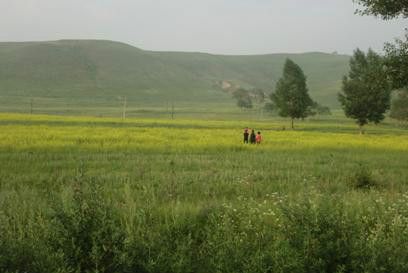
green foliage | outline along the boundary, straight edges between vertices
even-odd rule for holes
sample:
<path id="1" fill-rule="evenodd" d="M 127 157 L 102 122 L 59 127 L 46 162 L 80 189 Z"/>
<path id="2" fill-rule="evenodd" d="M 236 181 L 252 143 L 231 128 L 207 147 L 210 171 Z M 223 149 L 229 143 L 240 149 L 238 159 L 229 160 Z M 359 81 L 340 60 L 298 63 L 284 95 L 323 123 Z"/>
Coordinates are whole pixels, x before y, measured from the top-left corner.
<path id="1" fill-rule="evenodd" d="M 386 68 L 386 72 L 392 83 L 392 88 L 397 89 L 408 87 L 408 77 L 407 73 L 408 69 L 408 34 L 405 35 L 405 40 L 399 39 L 395 39 L 395 44 L 391 43 L 386 43 L 384 49 L 386 53 L 386 58 L 385 62 Z M 407 19 L 408 15 L 408 3 L 404 0 L 396 0 L 392 1 L 384 0 L 353 0 L 366 8 L 363 10 L 358 10 L 359 13 L 365 15 L 372 15 L 379 16 L 386 20 L 402 16 Z"/>
<path id="2" fill-rule="evenodd" d="M 359 166 L 350 178 L 350 183 L 353 188 L 358 189 L 369 189 L 378 187 L 378 182 L 373 178 L 373 174 L 372 173 L 367 167 L 360 164 L 359 165 Z"/>
<path id="3" fill-rule="evenodd" d="M 307 117 L 309 113 L 308 109 L 314 104 L 308 93 L 308 90 L 306 84 L 306 78 L 301 68 L 291 60 L 287 58 L 283 71 L 283 76 L 277 83 L 275 91 L 271 95 L 271 100 L 278 110 L 278 114 L 283 117 L 290 117 L 292 120 Z M 293 128 L 293 121 L 292 126 Z"/>
<path id="4" fill-rule="evenodd" d="M 43 241 L 37 241 L 33 238 L 23 238 L 15 239 L 7 238 L 4 234 L 10 231 L 3 230 L 2 229 L 3 235 L 0 235 L 0 272 L 11 272 L 15 273 L 22 272 L 39 273 L 50 272 L 63 272 L 62 258 L 56 253 L 52 252 L 51 248 Z"/>
<path id="5" fill-rule="evenodd" d="M 331 111 L 329 107 L 321 105 L 316 102 L 313 102 L 312 107 L 311 105 L 308 109 L 308 116 L 322 115 L 323 116 L 327 115 L 331 115 Z"/>
<path id="6" fill-rule="evenodd" d="M 400 90 L 402 91 L 398 91 L 396 97 L 393 99 L 391 107 L 391 111 L 390 116 L 395 119 L 402 121 L 408 121 L 408 91 L 406 90 Z"/>
<path id="7" fill-rule="evenodd" d="M 305 196 L 296 204 L 285 205 L 282 210 L 283 214 L 285 234 L 297 258 L 302 267 L 295 272 L 298 272 L 389 272 L 403 273 L 408 269 L 407 256 L 408 252 L 404 242 L 408 239 L 407 230 L 408 219 L 405 212 L 401 213 L 407 205 L 401 203 L 407 196 L 387 208 L 383 207 L 383 199 L 379 198 L 372 203 L 373 208 L 367 209 L 338 200 L 336 196 L 330 196 L 311 200 L 310 196 Z"/>
<path id="8" fill-rule="evenodd" d="M 12 273 L 23 272 L 37 273 L 52 272 L 66 272 L 63 262 L 62 256 L 60 251 L 55 251 L 48 243 L 48 236 L 50 228 L 50 220 L 47 214 L 41 208 L 44 204 L 42 198 L 39 194 L 28 189 L 22 190 L 12 190 L 6 191 L 2 188 L 0 194 L 0 272 L 8 272 Z"/>
<path id="9" fill-rule="evenodd" d="M 390 86 L 386 75 L 384 72 L 384 62 L 383 58 L 371 50 L 366 54 L 357 48 L 350 62 L 350 70 L 349 75 L 344 77 L 343 82 L 343 93 L 339 93 L 339 100 L 347 117 L 355 119 L 360 128 L 370 122 L 379 123 L 385 118 L 384 114 L 390 108 Z"/>
<path id="10" fill-rule="evenodd" d="M 404 0 L 392 0 L 394 1 L 386 0 L 355 0 L 353 1 L 363 6 L 366 9 L 358 10 L 359 13 L 365 15 L 373 15 L 382 17 L 384 19 L 391 19 L 399 16 L 408 17 L 408 3 Z"/>
<path id="11" fill-rule="evenodd" d="M 268 103 L 265 103 L 264 107 L 265 111 L 272 113 L 276 111 L 276 107 L 275 107 L 274 103 L 270 102 L 266 102 Z"/>
<path id="12" fill-rule="evenodd" d="M 375 133 L 365 138 L 354 137 L 352 121 L 344 120 L 311 120 L 302 124 L 303 131 L 278 131 L 285 121 L 277 119 L 251 122 L 251 126 L 262 129 L 264 144 L 256 147 L 242 145 L 240 138 L 243 121 L 130 119 L 123 121 L 119 119 L 1 114 L 0 122 L 0 272 L 69 273 L 95 272 L 156 273 L 232 273 L 297 272 L 408 273 L 408 191 L 406 163 L 408 159 L 408 131 L 388 124 L 372 127 Z M 363 162 L 375 178 L 379 173 L 386 183 L 381 191 L 360 191 L 346 186 L 359 162 Z"/>
<path id="13" fill-rule="evenodd" d="M 244 108 L 249 109 L 253 107 L 251 96 L 251 94 L 249 91 L 242 88 L 237 89 L 239 90 L 234 91 L 233 96 L 237 101 L 237 106 L 241 108 Z"/>
<path id="14" fill-rule="evenodd" d="M 120 221 L 117 214 L 112 206 L 106 202 L 102 195 L 102 192 L 97 180 L 91 180 L 85 184 L 82 177 L 78 177 L 74 184 L 73 195 L 72 199 L 66 205 L 62 201 L 55 205 L 53 215 L 51 216 L 53 228 L 49 240 L 51 245 L 55 250 L 62 252 L 65 265 L 74 272 L 103 272 L 110 273 L 119 272 L 123 270 L 120 257 L 124 247 L 125 232 L 121 226 Z"/>
<path id="15" fill-rule="evenodd" d="M 408 34 L 405 35 L 405 40 L 397 39 L 395 40 L 395 44 L 391 43 L 386 43 L 385 48 L 386 55 L 385 62 L 386 68 L 386 72 L 390 79 L 392 83 L 392 87 L 395 89 L 406 88 L 408 87 Z"/>
<path id="16" fill-rule="evenodd" d="M 326 106 L 320 105 L 318 104 L 315 109 L 316 109 L 316 113 L 319 115 L 330 115 L 332 114 L 330 108 Z"/>
<path id="17" fill-rule="evenodd" d="M 282 209 L 284 217 L 283 227 L 287 231 L 286 236 L 289 243 L 295 250 L 296 255 L 301 262 L 302 266 L 301 272 L 360 272 L 352 267 L 355 262 L 353 255 L 353 244 L 358 238 L 360 227 L 356 226 L 356 219 L 348 215 L 341 202 L 334 197 L 329 197 L 311 201 L 308 197 L 304 196 L 297 204 L 284 205 Z"/>

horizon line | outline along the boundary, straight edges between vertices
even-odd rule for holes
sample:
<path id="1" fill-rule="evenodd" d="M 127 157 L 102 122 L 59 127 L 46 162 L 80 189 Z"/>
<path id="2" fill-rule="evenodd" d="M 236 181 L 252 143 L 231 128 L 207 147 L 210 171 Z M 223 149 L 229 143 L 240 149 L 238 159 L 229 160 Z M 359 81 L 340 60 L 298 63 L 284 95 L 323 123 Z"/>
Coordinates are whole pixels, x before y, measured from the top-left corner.
<path id="1" fill-rule="evenodd" d="M 232 56 L 230 57 L 239 56 L 256 56 L 279 55 L 290 55 L 313 54 L 323 54 L 332 55 L 345 56 L 349 57 L 352 55 L 344 53 L 340 53 L 336 51 L 329 52 L 319 51 L 287 52 L 262 53 L 235 54 L 221 53 L 215 53 L 202 51 L 190 50 L 152 50 L 139 47 L 130 43 L 115 40 L 105 39 L 100 39 L 70 38 L 63 39 L 51 40 L 33 40 L 11 41 L 0 41 L 0 44 L 4 44 L 9 43 L 9 44 L 16 43 L 44 43 L 69 42 L 104 42 L 108 42 L 121 44 L 135 48 L 140 50 L 149 52 L 168 53 L 181 53 L 200 54 L 204 54 L 218 56 Z"/>

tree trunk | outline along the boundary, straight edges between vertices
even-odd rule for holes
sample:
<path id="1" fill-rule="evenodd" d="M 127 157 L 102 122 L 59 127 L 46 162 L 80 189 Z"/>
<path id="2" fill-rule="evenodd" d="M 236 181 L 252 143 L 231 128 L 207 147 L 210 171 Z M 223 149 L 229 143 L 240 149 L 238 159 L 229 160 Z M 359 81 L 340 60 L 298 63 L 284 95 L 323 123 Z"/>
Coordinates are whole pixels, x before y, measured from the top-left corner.
<path id="1" fill-rule="evenodd" d="M 291 122 L 291 128 L 294 129 L 294 119 L 292 117 Z"/>

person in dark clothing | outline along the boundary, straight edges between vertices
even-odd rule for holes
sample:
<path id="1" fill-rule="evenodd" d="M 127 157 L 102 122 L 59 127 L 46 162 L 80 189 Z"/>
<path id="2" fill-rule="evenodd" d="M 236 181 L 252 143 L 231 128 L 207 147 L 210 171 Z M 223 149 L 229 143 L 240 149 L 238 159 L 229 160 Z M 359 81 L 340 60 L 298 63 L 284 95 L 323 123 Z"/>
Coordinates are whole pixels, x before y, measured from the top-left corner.
<path id="1" fill-rule="evenodd" d="M 255 144 L 256 143 L 256 139 L 255 130 L 253 129 L 252 128 L 250 138 L 250 142 L 251 144 Z"/>
<path id="2" fill-rule="evenodd" d="M 244 143 L 248 144 L 249 139 L 249 135 L 248 128 L 245 128 L 244 131 Z"/>

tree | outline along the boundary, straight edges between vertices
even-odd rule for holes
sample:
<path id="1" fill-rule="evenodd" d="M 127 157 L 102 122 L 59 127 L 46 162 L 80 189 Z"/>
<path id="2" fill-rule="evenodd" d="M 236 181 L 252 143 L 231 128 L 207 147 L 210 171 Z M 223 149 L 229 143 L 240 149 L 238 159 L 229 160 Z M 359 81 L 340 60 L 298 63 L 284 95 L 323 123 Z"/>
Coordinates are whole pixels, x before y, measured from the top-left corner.
<path id="1" fill-rule="evenodd" d="M 294 119 L 304 118 L 308 116 L 308 108 L 312 106 L 313 102 L 308 93 L 306 82 L 306 78 L 301 68 L 291 60 L 287 59 L 284 66 L 282 78 L 277 82 L 275 92 L 271 94 L 271 99 L 280 116 L 285 117 L 290 117 L 292 129 L 294 128 Z"/>
<path id="2" fill-rule="evenodd" d="M 330 108 L 327 106 L 325 106 L 318 104 L 316 108 L 316 111 L 318 115 L 330 115 L 332 114 Z"/>
<path id="3" fill-rule="evenodd" d="M 322 115 L 331 115 L 331 111 L 329 107 L 318 104 L 320 103 L 314 102 L 313 101 L 312 107 L 311 105 L 308 109 L 309 113 L 309 116 Z"/>
<path id="4" fill-rule="evenodd" d="M 397 39 L 395 40 L 395 44 L 390 43 L 386 43 L 385 46 L 386 57 L 385 62 L 386 68 L 386 72 L 390 79 L 392 83 L 392 87 L 395 89 L 408 88 L 408 32 L 405 36 L 405 40 Z"/>
<path id="5" fill-rule="evenodd" d="M 245 108 L 247 109 L 251 109 L 253 106 L 251 98 L 250 93 L 248 90 L 241 88 L 240 88 L 234 92 L 233 95 L 234 98 L 237 99 L 237 106 L 243 109 Z"/>
<path id="6" fill-rule="evenodd" d="M 387 76 L 384 72 L 384 59 L 380 56 L 370 49 L 367 54 L 357 49 L 350 61 L 350 68 L 349 75 L 344 77 L 342 89 L 343 93 L 339 93 L 339 100 L 347 117 L 355 119 L 360 129 L 360 133 L 363 134 L 363 126 L 370 122 L 377 124 L 383 120 L 385 112 L 389 109 L 390 103 L 390 85 Z"/>
<path id="7" fill-rule="evenodd" d="M 387 0 L 353 0 L 358 4 L 362 5 L 365 9 L 358 9 L 357 12 L 363 15 L 371 15 L 378 16 L 386 20 L 402 16 L 407 19 L 408 15 L 408 4 L 407 0 L 391 0 L 393 1 Z"/>
<path id="8" fill-rule="evenodd" d="M 405 35 L 405 40 L 399 39 L 395 39 L 395 44 L 391 43 L 386 43 L 384 48 L 386 57 L 386 72 L 392 82 L 392 87 L 396 89 L 408 87 L 408 34 Z M 401 16 L 408 19 L 408 0 L 352 0 L 355 2 L 363 6 L 365 8 L 357 10 L 357 13 L 364 15 L 373 15 L 381 18 L 387 20 Z"/>
<path id="9" fill-rule="evenodd" d="M 397 94 L 396 98 L 392 101 L 390 117 L 391 117 L 400 121 L 404 121 L 407 122 L 408 120 L 408 91 L 406 90 L 402 90 L 397 93 Z"/>

